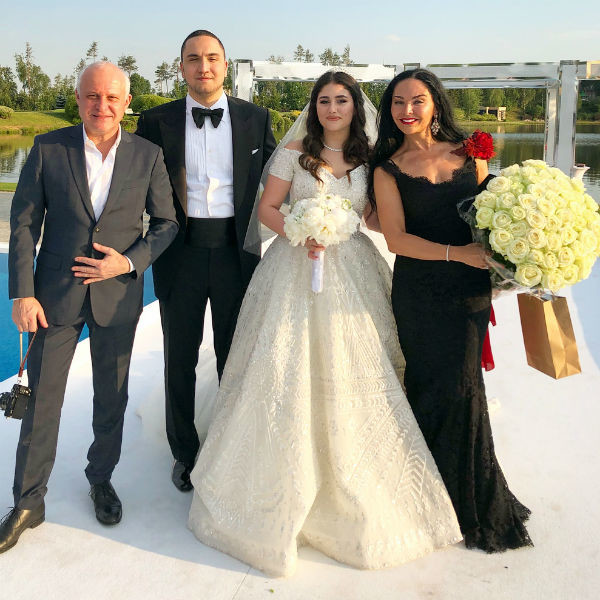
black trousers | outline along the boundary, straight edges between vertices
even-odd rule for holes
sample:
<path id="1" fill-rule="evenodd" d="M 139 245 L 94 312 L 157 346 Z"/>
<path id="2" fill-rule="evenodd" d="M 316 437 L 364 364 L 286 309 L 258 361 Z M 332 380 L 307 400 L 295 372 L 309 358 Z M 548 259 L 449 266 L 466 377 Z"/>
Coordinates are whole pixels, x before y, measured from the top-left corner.
<path id="1" fill-rule="evenodd" d="M 182 251 L 180 264 L 175 276 L 176 280 L 167 298 L 160 301 L 160 309 L 164 340 L 166 413 L 166 427 L 168 440 L 175 459 L 193 465 L 199 449 L 199 440 L 194 423 L 196 370 L 199 350 L 203 337 L 203 328 L 207 301 L 210 300 L 218 376 L 220 380 L 226 362 L 245 290 L 243 283 L 237 245 L 233 243 L 224 247 L 204 248 L 186 244 Z"/>
<path id="2" fill-rule="evenodd" d="M 33 509 L 41 503 L 47 490 L 47 485 L 55 460 L 60 419 L 69 369 L 84 323 L 89 327 L 93 380 L 93 442 L 88 451 L 88 465 L 84 471 L 91 485 L 109 479 L 120 457 L 124 415 L 128 398 L 128 380 L 131 355 L 137 321 L 114 327 L 101 327 L 93 320 L 88 295 L 78 319 L 73 324 L 57 326 L 50 324 L 47 329 L 40 328 L 28 358 L 28 380 L 32 393 L 22 424 L 17 450 L 13 491 L 15 506 L 21 509 Z"/>

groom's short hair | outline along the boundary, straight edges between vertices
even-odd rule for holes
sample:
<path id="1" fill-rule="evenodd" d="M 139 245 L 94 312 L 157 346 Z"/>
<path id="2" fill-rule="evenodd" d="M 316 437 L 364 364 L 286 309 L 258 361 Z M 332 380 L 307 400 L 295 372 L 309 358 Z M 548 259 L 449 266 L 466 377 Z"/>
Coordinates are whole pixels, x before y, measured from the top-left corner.
<path id="1" fill-rule="evenodd" d="M 224 57 L 226 58 L 225 48 L 218 36 L 211 32 L 207 30 L 199 29 L 201 30 L 196 30 L 189 34 L 185 39 L 182 44 L 181 49 L 181 60 L 183 63 L 183 55 L 186 42 L 190 39 L 196 37 L 205 36 L 213 38 L 218 42 L 223 51 Z"/>

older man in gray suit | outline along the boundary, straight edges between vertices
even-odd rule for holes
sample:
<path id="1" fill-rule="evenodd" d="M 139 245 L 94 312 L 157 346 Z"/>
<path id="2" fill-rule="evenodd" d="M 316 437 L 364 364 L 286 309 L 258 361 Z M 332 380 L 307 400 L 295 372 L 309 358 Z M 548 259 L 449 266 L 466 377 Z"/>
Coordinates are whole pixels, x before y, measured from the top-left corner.
<path id="1" fill-rule="evenodd" d="M 13 492 L 16 505 L 0 526 L 0 553 L 14 546 L 25 529 L 35 527 L 44 521 L 44 495 L 55 457 L 60 415 L 70 365 L 83 325 L 88 324 L 93 372 L 93 442 L 89 450 L 86 472 L 98 520 L 105 524 L 119 523 L 122 513 L 121 503 L 109 480 L 119 459 L 127 391 L 129 366 L 136 325 L 142 308 L 143 272 L 172 241 L 178 229 L 171 190 L 160 147 L 121 129 L 120 122 L 131 99 L 127 76 L 116 66 L 106 62 L 90 65 L 80 76 L 76 95 L 83 124 L 38 136 L 22 172 L 12 205 L 9 257 L 9 294 L 13 302 L 13 319 L 20 331 L 38 331 L 29 356 L 28 375 L 32 396 L 22 423 L 17 453 Z M 150 215 L 149 230 L 143 236 L 143 211 Z M 43 223 L 44 233 L 34 269 L 34 261 Z"/>

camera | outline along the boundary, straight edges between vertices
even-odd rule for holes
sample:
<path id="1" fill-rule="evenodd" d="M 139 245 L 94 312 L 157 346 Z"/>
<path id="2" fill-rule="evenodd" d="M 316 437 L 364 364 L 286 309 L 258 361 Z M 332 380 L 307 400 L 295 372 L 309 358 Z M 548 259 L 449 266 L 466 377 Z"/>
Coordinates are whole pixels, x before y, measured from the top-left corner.
<path id="1" fill-rule="evenodd" d="M 26 411 L 28 400 L 31 395 L 31 388 L 15 383 L 10 392 L 5 392 L 0 394 L 0 410 L 3 410 L 6 417 L 10 417 L 16 419 L 22 419 Z"/>

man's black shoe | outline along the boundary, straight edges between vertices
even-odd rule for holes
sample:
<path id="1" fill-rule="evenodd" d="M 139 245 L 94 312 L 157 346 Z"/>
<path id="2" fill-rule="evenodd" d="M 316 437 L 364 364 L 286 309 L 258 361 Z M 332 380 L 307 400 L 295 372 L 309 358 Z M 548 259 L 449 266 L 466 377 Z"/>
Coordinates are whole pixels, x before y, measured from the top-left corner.
<path id="1" fill-rule="evenodd" d="M 122 504 L 109 480 L 100 483 L 91 485 L 90 494 L 93 501 L 97 520 L 101 523 L 107 525 L 113 525 L 119 523 L 122 517 Z"/>
<path id="2" fill-rule="evenodd" d="M 45 508 L 43 503 L 33 509 L 23 509 L 13 508 L 4 518 L 0 524 L 0 553 L 7 551 L 17 543 L 21 534 L 28 528 L 34 528 L 41 524 L 45 519 Z"/>
<path id="3" fill-rule="evenodd" d="M 193 467 L 181 461 L 175 461 L 172 471 L 172 480 L 175 486 L 181 491 L 186 492 L 192 490 L 193 486 L 190 480 L 190 474 L 193 468 Z"/>

